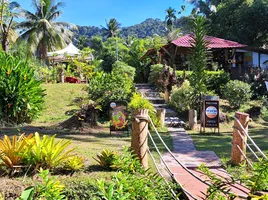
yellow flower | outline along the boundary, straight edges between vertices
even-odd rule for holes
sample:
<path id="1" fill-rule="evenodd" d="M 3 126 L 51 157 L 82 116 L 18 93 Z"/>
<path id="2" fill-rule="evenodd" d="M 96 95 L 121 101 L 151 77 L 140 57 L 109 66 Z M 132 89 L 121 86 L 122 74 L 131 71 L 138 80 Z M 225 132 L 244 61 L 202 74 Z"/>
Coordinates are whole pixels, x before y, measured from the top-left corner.
<path id="1" fill-rule="evenodd" d="M 11 70 L 9 69 L 8 68 L 7 75 L 9 76 L 11 74 Z"/>
<path id="2" fill-rule="evenodd" d="M 25 74 L 24 76 L 24 80 L 26 81 L 27 80 L 27 76 Z"/>

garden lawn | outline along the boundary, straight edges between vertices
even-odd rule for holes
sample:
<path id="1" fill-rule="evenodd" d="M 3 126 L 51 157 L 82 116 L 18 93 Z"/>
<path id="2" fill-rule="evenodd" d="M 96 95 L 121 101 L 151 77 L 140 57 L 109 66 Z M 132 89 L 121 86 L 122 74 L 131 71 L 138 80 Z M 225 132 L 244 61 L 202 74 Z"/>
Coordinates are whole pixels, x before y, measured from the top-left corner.
<path id="1" fill-rule="evenodd" d="M 82 97 L 87 96 L 87 91 L 86 89 L 87 85 L 81 84 L 71 84 L 65 83 L 63 84 L 42 84 L 42 87 L 45 91 L 46 96 L 44 97 L 45 99 L 44 108 L 40 115 L 38 119 L 35 120 L 32 124 L 32 125 L 36 125 L 47 126 L 54 125 L 67 119 L 77 110 L 80 108 L 78 106 L 74 104 L 73 100 L 77 97 Z"/>
<path id="2" fill-rule="evenodd" d="M 208 150 L 213 151 L 223 160 L 230 159 L 231 153 L 232 143 L 231 145 L 232 139 L 232 131 L 233 121 L 228 124 L 220 125 L 221 129 L 220 134 L 215 133 L 214 135 L 211 130 L 206 128 L 207 132 L 208 133 L 200 134 L 199 135 L 199 131 L 188 131 L 188 133 L 192 135 L 191 136 L 196 146 L 197 150 L 204 151 Z M 268 154 L 268 123 L 264 122 L 260 123 L 250 122 L 249 125 L 249 134 L 251 137 L 260 148 L 262 150 L 267 154 Z M 250 156 L 250 158 L 254 159 L 253 155 L 247 149 L 248 156 Z"/>

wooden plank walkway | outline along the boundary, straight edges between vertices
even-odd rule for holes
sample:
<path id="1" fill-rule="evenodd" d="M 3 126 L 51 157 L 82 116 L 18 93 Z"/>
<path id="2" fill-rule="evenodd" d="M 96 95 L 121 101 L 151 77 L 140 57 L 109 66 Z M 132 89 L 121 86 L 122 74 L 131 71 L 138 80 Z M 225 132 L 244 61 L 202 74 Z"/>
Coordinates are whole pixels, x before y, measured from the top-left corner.
<path id="1" fill-rule="evenodd" d="M 204 181 L 209 179 L 203 173 L 197 170 L 197 167 L 204 163 L 213 173 L 215 173 L 219 178 L 231 180 L 230 175 L 222 168 L 222 164 L 220 160 L 214 152 L 210 151 L 197 151 L 191 138 L 186 132 L 183 128 L 169 128 L 169 132 L 173 139 L 173 146 L 174 144 L 173 152 L 175 156 L 191 173 L 189 172 L 179 165 L 175 159 L 168 153 L 165 153 L 163 156 L 164 161 L 165 161 L 178 181 L 182 186 L 186 190 L 196 198 L 193 198 L 189 195 L 185 195 L 190 199 L 195 199 L 206 200 L 206 192 L 209 186 L 198 179 L 200 179 Z M 248 188 L 238 183 L 229 185 L 230 191 L 235 194 L 246 198 L 250 191 Z M 197 178 L 190 174 L 192 173 L 199 178 Z M 238 199 L 244 199 L 242 198 L 235 198 Z"/>

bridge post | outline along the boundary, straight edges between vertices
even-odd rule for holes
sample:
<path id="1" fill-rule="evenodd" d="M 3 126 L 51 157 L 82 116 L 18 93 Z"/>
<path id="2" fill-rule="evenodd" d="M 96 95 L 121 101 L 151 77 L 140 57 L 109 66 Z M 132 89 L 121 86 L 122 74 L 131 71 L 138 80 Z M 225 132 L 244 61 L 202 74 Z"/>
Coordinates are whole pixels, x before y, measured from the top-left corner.
<path id="1" fill-rule="evenodd" d="M 247 137 L 243 130 L 239 124 L 239 122 L 240 122 L 246 132 L 248 133 L 248 126 L 249 118 L 249 114 L 240 112 L 236 112 L 235 115 L 235 116 L 239 121 L 238 123 L 235 119 L 234 124 L 233 135 L 232 144 L 231 163 L 237 165 L 241 164 L 245 159 L 243 155 L 243 153 L 246 154 L 246 144 L 245 145 L 244 141 L 246 142 L 247 138 Z M 241 138 L 242 135 L 243 139 Z M 241 151 L 242 149 L 242 153 Z"/>
<path id="2" fill-rule="evenodd" d="M 132 127 L 132 133 L 131 146 L 134 152 L 138 157 L 143 167 L 146 169 L 148 168 L 148 155 L 147 151 L 148 147 L 148 110 L 146 109 L 140 109 L 142 110 L 138 110 L 133 114 Z"/>

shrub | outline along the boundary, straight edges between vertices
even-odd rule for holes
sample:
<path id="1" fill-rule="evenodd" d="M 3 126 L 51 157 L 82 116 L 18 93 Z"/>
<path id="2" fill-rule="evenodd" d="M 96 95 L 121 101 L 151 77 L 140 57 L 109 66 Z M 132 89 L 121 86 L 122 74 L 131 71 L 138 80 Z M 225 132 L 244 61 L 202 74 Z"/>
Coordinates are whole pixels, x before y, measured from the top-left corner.
<path id="1" fill-rule="evenodd" d="M 150 68 L 150 72 L 148 82 L 157 86 L 158 80 L 161 78 L 163 70 L 164 70 L 164 65 L 160 64 L 155 64 L 157 65 L 151 65 Z"/>
<path id="2" fill-rule="evenodd" d="M 170 105 L 174 107 L 180 112 L 186 111 L 189 110 L 192 102 L 191 99 L 191 97 L 193 93 L 193 89 L 190 85 L 189 81 L 187 80 L 185 80 L 181 86 L 182 87 L 173 86 L 171 93 L 171 96 Z"/>
<path id="3" fill-rule="evenodd" d="M 68 200 L 84 200 L 97 199 L 101 199 L 98 194 L 99 192 L 98 188 L 94 182 L 92 180 L 84 179 L 79 178 L 79 180 L 65 180 L 64 183 L 65 187 L 64 189 L 64 193 Z"/>
<path id="4" fill-rule="evenodd" d="M 82 169 L 84 167 L 84 163 L 85 159 L 83 157 L 77 156 L 72 156 L 70 157 L 64 162 L 63 167 L 65 170 L 75 171 L 78 171 Z"/>
<path id="5" fill-rule="evenodd" d="M 204 77 L 206 78 L 205 83 L 207 84 L 207 88 L 208 90 L 212 90 L 216 92 L 216 94 L 221 95 L 222 95 L 222 91 L 224 87 L 228 82 L 230 80 L 230 76 L 229 73 L 228 73 L 223 70 L 218 70 L 220 71 L 205 71 L 206 76 Z M 182 80 L 184 75 L 184 71 L 176 71 L 176 74 L 179 80 Z M 192 75 L 192 72 L 190 71 L 185 71 L 185 77 L 186 79 L 190 79 Z"/>
<path id="6" fill-rule="evenodd" d="M 110 73 L 97 72 L 89 81 L 89 98 L 96 102 L 97 103 L 102 107 L 102 114 L 104 114 L 104 112 L 109 110 L 109 104 L 114 101 L 129 101 L 131 97 L 134 90 L 133 80 L 132 79 L 127 76 L 129 75 L 123 74 Z M 108 112 L 105 113 L 108 114 Z"/>
<path id="7" fill-rule="evenodd" d="M 0 120 L 5 123 L 14 123 L 18 124 L 31 122 L 35 118 L 36 118 L 42 109 L 44 93 L 40 86 L 41 82 L 36 80 L 34 72 L 27 62 L 18 57 L 14 57 L 5 53 L 0 52 L 0 112 Z"/>
<path id="8" fill-rule="evenodd" d="M 134 80 L 136 70 L 135 68 L 130 66 L 125 63 L 120 61 L 116 61 L 112 66 L 113 70 L 112 68 L 112 72 L 119 75 L 125 74 L 129 75 L 127 76 L 133 80 Z"/>
<path id="9" fill-rule="evenodd" d="M 154 111 L 154 107 L 153 107 L 152 103 L 148 102 L 150 101 L 146 99 L 141 96 L 141 94 L 137 93 L 135 93 L 132 98 L 128 106 L 129 106 L 129 107 L 132 111 L 137 110 L 144 109 L 148 109 L 150 113 Z"/>
<path id="10" fill-rule="evenodd" d="M 252 97 L 251 89 L 250 85 L 244 82 L 236 80 L 232 80 L 234 81 L 229 81 L 225 87 L 223 93 L 224 93 L 224 97 L 228 100 L 231 106 L 235 108 L 239 108 L 242 104 L 249 102 L 251 97 Z"/>
<path id="11" fill-rule="evenodd" d="M 99 190 L 99 194 L 105 199 L 140 199 L 149 200 L 153 199 L 157 200 L 168 199 L 173 199 L 172 193 L 162 178 L 161 178 L 156 174 L 147 173 L 143 174 L 135 173 L 137 174 L 130 174 L 119 172 L 113 177 L 112 181 L 107 182 L 103 179 L 97 181 L 97 186 Z"/>

